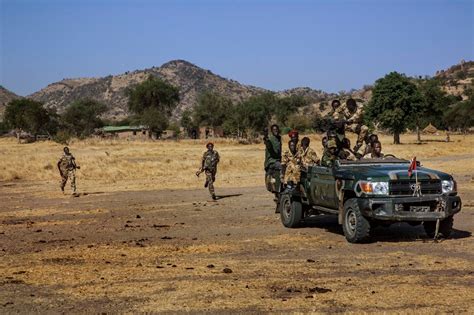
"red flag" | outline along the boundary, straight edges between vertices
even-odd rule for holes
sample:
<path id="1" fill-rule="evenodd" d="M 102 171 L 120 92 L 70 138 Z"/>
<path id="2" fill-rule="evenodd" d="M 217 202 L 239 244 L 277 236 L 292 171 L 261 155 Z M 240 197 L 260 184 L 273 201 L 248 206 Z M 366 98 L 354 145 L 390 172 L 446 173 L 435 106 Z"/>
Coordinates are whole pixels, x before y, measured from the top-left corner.
<path id="1" fill-rule="evenodd" d="M 408 176 L 411 177 L 412 175 L 412 171 L 415 170 L 416 170 L 416 157 L 412 157 L 414 158 L 412 159 L 410 165 L 408 169 Z"/>

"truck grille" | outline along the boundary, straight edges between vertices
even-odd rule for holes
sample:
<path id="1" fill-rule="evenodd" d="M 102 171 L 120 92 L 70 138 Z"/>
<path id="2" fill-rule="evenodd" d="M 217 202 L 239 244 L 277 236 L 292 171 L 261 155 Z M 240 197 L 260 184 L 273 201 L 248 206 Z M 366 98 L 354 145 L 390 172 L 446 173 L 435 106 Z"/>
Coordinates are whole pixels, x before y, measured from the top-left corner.
<path id="1" fill-rule="evenodd" d="M 414 190 L 413 189 L 415 184 L 415 180 L 393 180 L 389 182 L 389 187 L 390 195 L 412 195 Z M 421 194 L 441 194 L 442 190 L 441 185 L 441 181 L 438 179 L 433 179 L 429 180 L 420 180 L 421 188 Z"/>

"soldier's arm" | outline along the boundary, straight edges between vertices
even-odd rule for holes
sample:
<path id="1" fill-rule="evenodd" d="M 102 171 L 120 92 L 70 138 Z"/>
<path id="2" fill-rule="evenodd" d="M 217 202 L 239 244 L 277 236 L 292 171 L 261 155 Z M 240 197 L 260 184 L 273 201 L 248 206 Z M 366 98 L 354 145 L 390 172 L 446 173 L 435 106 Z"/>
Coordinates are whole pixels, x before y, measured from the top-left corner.
<path id="1" fill-rule="evenodd" d="M 317 154 L 314 150 L 311 150 L 310 153 L 310 158 L 313 162 L 314 163 L 316 164 L 319 163 L 319 158 Z"/>
<path id="2" fill-rule="evenodd" d="M 218 164 L 220 160 L 220 156 L 218 152 L 216 150 L 216 164 Z"/>
<path id="3" fill-rule="evenodd" d="M 73 155 L 71 159 L 74 169 L 77 169 L 75 168 L 79 169 L 79 168 L 76 163 L 74 156 Z"/>
<path id="4" fill-rule="evenodd" d="M 62 159 L 59 159 L 58 163 L 57 161 L 57 167 L 60 173 L 61 174 L 62 174 L 62 170 L 61 170 L 60 166 Z"/>
<path id="5" fill-rule="evenodd" d="M 286 151 L 282 156 L 281 163 L 281 170 L 280 177 L 283 178 L 285 178 L 284 177 L 288 162 L 289 162 L 289 157 Z"/>
<path id="6" fill-rule="evenodd" d="M 270 155 L 273 156 L 274 156 L 276 152 L 275 147 L 275 146 L 274 142 L 276 142 L 276 141 L 272 141 L 272 139 L 268 138 L 265 141 L 265 146 L 267 151 L 269 151 Z"/>
<path id="7" fill-rule="evenodd" d="M 361 107 L 360 106 L 352 116 L 352 117 L 349 119 L 355 123 L 360 123 L 362 122 L 363 108 Z"/>
<path id="8" fill-rule="evenodd" d="M 204 170 L 204 166 L 206 158 L 206 153 L 204 153 L 201 161 L 201 166 L 200 170 L 202 171 Z"/>

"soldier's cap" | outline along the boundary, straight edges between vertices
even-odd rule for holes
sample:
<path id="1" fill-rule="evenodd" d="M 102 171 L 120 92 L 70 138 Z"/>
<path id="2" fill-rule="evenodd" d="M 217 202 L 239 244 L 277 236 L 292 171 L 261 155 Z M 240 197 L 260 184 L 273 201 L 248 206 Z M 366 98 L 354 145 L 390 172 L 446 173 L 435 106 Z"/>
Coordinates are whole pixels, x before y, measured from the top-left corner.
<path id="1" fill-rule="evenodd" d="M 335 139 L 329 139 L 327 142 L 327 148 L 337 148 L 337 144 Z"/>
<path id="2" fill-rule="evenodd" d="M 288 132 L 288 136 L 291 138 L 299 135 L 299 132 L 296 130 L 294 129 Z"/>
<path id="3" fill-rule="evenodd" d="M 63 148 L 63 151 L 67 149 L 68 150 L 70 149 L 66 146 Z"/>
<path id="4" fill-rule="evenodd" d="M 214 145 L 212 142 L 208 142 L 206 145 L 206 149 L 207 148 L 211 145 L 211 146 L 215 146 Z"/>

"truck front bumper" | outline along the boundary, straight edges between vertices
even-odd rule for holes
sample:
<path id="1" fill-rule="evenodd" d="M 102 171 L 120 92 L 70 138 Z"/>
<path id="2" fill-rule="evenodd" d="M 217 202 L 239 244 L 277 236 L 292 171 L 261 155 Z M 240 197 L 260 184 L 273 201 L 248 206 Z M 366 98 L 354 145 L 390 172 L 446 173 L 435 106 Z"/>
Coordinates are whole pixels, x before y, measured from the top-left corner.
<path id="1" fill-rule="evenodd" d="M 398 197 L 376 198 L 362 198 L 358 199 L 359 208 L 365 216 L 380 220 L 403 221 L 435 221 L 438 219 L 444 219 L 460 211 L 461 209 L 461 200 L 459 196 L 439 195 L 426 195 L 419 197 Z"/>

